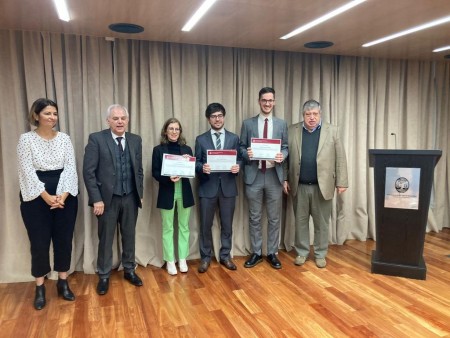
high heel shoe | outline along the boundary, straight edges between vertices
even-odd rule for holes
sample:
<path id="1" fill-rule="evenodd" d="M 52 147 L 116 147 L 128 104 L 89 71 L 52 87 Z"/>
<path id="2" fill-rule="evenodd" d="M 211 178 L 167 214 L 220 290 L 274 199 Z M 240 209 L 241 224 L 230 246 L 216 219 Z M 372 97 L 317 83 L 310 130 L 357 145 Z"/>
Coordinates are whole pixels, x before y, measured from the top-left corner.
<path id="1" fill-rule="evenodd" d="M 58 279 L 57 284 L 56 283 L 57 288 L 58 296 L 62 296 L 63 299 L 69 301 L 74 301 L 75 299 L 75 297 L 73 293 L 69 287 L 68 283 L 66 279 Z"/>
<path id="2" fill-rule="evenodd" d="M 41 285 L 36 285 L 35 293 L 34 306 L 36 310 L 40 310 L 44 308 L 46 304 L 45 293 L 45 285 L 43 284 Z"/>

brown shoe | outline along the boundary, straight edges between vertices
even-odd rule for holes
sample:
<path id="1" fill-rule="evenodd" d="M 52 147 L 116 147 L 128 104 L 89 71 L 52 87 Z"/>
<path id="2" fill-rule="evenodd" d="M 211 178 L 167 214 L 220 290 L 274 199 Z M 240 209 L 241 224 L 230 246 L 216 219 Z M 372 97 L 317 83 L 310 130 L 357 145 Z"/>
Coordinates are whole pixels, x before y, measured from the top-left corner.
<path id="1" fill-rule="evenodd" d="M 220 264 L 224 265 L 227 269 L 232 270 L 236 270 L 237 268 L 236 266 L 231 259 L 226 259 L 222 260 L 221 258 L 220 263 Z"/>
<path id="2" fill-rule="evenodd" d="M 200 273 L 204 273 L 208 270 L 210 263 L 209 261 L 201 261 L 201 262 L 198 268 L 198 272 Z"/>

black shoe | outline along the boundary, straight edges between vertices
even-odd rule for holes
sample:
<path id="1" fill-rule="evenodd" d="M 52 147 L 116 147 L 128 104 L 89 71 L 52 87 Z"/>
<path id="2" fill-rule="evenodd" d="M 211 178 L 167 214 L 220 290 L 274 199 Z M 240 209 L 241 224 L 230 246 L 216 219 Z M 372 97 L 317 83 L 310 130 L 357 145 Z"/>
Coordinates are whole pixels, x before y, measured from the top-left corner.
<path id="1" fill-rule="evenodd" d="M 198 272 L 200 273 L 204 273 L 208 270 L 210 263 L 209 261 L 201 261 L 201 262 L 198 268 Z"/>
<path id="2" fill-rule="evenodd" d="M 267 260 L 274 269 L 281 269 L 281 263 L 278 258 L 276 254 L 271 254 L 267 255 Z"/>
<path id="3" fill-rule="evenodd" d="M 124 274 L 124 278 L 129 281 L 132 285 L 137 286 L 142 286 L 143 284 L 142 280 L 139 277 L 134 271 L 130 271 L 132 272 L 125 272 Z"/>
<path id="4" fill-rule="evenodd" d="M 99 295 L 104 295 L 108 292 L 109 286 L 109 277 L 105 278 L 100 278 L 98 284 L 97 283 L 97 288 L 96 290 Z"/>
<path id="5" fill-rule="evenodd" d="M 227 269 L 232 270 L 236 270 L 237 268 L 233 261 L 232 260 L 228 258 L 229 259 L 222 259 L 220 260 L 220 264 L 224 265 Z"/>
<path id="6" fill-rule="evenodd" d="M 261 262 L 262 262 L 262 256 L 255 253 L 254 252 L 246 262 L 245 261 L 244 267 L 249 268 L 251 268 L 255 266 Z"/>
<path id="7" fill-rule="evenodd" d="M 68 283 L 66 279 L 58 279 L 57 284 L 56 284 L 58 296 L 62 296 L 64 300 L 70 301 L 74 301 L 75 299 L 75 297 L 73 293 L 69 287 Z"/>
<path id="8" fill-rule="evenodd" d="M 44 308 L 46 304 L 45 293 L 45 286 L 43 283 L 42 285 L 36 286 L 35 293 L 34 306 L 36 310 L 40 310 Z"/>

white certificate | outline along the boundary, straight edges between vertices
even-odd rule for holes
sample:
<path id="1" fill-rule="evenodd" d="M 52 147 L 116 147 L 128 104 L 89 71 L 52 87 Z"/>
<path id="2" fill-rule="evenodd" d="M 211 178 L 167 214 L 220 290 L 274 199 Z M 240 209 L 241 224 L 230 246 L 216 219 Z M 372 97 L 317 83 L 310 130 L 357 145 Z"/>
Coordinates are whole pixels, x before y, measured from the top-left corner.
<path id="1" fill-rule="evenodd" d="M 237 150 L 207 150 L 207 162 L 210 166 L 212 172 L 230 172 L 232 166 L 236 164 Z"/>
<path id="2" fill-rule="evenodd" d="M 162 176 L 177 176 L 182 177 L 191 178 L 195 176 L 195 169 L 196 157 L 185 157 L 181 155 L 163 154 L 163 159 L 161 173 Z"/>
<path id="3" fill-rule="evenodd" d="M 253 156 L 250 160 L 275 160 L 276 154 L 281 152 L 281 139 L 277 139 L 255 138 L 251 138 L 251 148 L 253 152 Z"/>

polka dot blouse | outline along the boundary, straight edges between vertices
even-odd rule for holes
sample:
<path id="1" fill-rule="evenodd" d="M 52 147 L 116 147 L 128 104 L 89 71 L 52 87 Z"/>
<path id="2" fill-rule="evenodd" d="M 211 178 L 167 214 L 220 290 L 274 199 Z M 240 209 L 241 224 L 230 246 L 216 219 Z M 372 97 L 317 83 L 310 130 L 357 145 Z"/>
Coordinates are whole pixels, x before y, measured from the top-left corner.
<path id="1" fill-rule="evenodd" d="M 21 135 L 17 148 L 20 190 L 24 201 L 31 201 L 38 197 L 45 189 L 44 183 L 39 180 L 36 171 L 46 171 L 62 169 L 56 193 L 58 195 L 67 192 L 74 196 L 78 195 L 78 176 L 77 176 L 74 150 L 70 138 L 67 134 L 60 132 L 51 140 L 47 140 L 41 137 L 34 131 L 29 132 Z"/>

